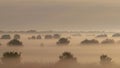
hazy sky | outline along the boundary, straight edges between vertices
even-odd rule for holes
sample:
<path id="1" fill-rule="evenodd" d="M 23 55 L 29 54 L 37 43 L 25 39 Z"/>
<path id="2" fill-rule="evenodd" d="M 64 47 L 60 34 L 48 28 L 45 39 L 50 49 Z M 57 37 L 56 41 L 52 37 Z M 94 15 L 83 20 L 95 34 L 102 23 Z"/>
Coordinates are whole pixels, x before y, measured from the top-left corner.
<path id="1" fill-rule="evenodd" d="M 120 0 L 0 0 L 0 29 L 3 30 L 27 30 L 31 29 L 44 30 L 119 30 L 120 28 Z"/>

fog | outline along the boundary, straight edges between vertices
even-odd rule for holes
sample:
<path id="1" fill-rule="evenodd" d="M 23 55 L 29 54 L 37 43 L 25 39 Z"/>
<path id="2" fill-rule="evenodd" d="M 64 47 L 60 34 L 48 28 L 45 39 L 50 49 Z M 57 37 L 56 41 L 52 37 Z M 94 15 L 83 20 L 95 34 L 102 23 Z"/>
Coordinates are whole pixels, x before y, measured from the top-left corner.
<path id="1" fill-rule="evenodd" d="M 120 66 L 120 52 L 119 54 L 120 48 L 120 34 L 118 33 L 112 33 L 118 31 L 119 33 L 120 25 L 120 18 L 120 1 L 116 0 L 83 0 L 0 0 L 0 68 L 119 68 Z M 34 29 L 30 31 L 28 31 L 30 29 Z M 36 30 L 40 31 L 42 32 L 37 32 Z M 98 31 L 103 31 L 102 33 Z M 106 31 L 111 31 L 109 32 L 104 32 Z M 15 31 L 16 32 L 11 32 L 11 31 Z M 59 32 L 59 31 L 63 31 L 64 32 Z M 78 31 L 79 32 L 74 32 L 74 31 Z M 88 31 L 89 32 L 84 32 L 84 31 Z M 14 35 L 17 34 L 16 36 Z"/>
<path id="2" fill-rule="evenodd" d="M 0 10 L 1 8 L 0 15 L 0 28 L 4 30 L 19 30 L 30 29 L 32 28 L 38 30 L 61 30 L 62 27 L 65 30 L 115 30 L 115 31 L 119 29 L 119 16 L 120 18 L 119 12 L 120 10 L 118 9 L 120 6 L 120 1 L 116 0 L 112 1 L 106 0 L 99 0 L 101 1 L 95 0 L 74 0 L 36 0 L 1 0 L 0 3 Z M 6 28 L 3 27 L 7 26 L 6 27 Z"/>
<path id="3" fill-rule="evenodd" d="M 38 34 L 32 34 L 26 33 L 28 34 L 20 34 L 21 37 L 20 41 L 22 41 L 23 45 L 24 46 L 8 46 L 7 43 L 12 39 L 14 35 L 15 34 L 10 34 L 11 38 L 11 39 L 5 40 L 7 39 L 0 39 L 0 43 L 2 44 L 0 47 L 0 56 L 1 58 L 3 57 L 3 53 L 6 52 L 13 51 L 17 52 L 21 52 L 21 56 L 20 63 L 3 63 L 2 59 L 1 59 L 0 68 L 27 68 L 25 67 L 34 68 L 67 68 L 65 67 L 74 68 L 115 68 L 119 67 L 119 61 L 120 63 L 119 57 L 120 57 L 119 53 L 119 49 L 120 47 L 118 41 L 119 43 L 119 37 L 112 37 L 113 33 L 112 34 L 108 34 L 107 33 L 108 37 L 96 38 L 96 36 L 99 34 L 86 33 L 82 33 L 81 36 L 76 36 L 71 34 L 65 33 L 66 34 L 62 34 L 61 33 L 62 37 L 66 37 L 69 38 L 70 42 L 70 44 L 63 46 L 57 45 L 56 42 L 60 39 L 44 39 L 44 38 L 47 33 L 46 34 L 39 34 L 41 35 L 42 35 L 42 39 L 27 39 L 30 37 L 34 35 L 35 36 L 40 35 Z M 101 42 L 107 38 L 114 39 L 115 41 L 115 43 L 113 44 L 98 44 L 88 45 L 90 44 L 84 45 L 83 45 L 79 43 L 87 38 L 88 39 L 95 39 Z M 59 56 L 61 56 L 63 52 L 68 52 L 72 53 L 73 56 L 76 57 L 76 61 L 75 63 L 71 61 L 69 62 L 65 62 L 59 63 L 60 59 Z M 110 64 L 108 64 L 104 65 L 100 64 L 100 56 L 102 55 L 105 54 L 112 58 L 112 60 Z M 5 34 L 1 34 L 0 36 L 4 35 Z M 11 61 L 15 61 L 17 60 L 13 60 Z M 53 35 L 52 33 L 51 35 Z"/>

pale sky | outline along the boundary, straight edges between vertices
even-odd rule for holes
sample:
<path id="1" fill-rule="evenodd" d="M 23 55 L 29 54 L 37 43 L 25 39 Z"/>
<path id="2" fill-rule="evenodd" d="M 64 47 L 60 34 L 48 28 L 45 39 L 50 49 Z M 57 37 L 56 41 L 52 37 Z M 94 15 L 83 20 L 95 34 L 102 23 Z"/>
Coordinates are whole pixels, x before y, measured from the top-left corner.
<path id="1" fill-rule="evenodd" d="M 27 30 L 31 29 L 42 30 L 119 30 L 120 28 L 120 0 L 0 0 L 0 30 Z"/>

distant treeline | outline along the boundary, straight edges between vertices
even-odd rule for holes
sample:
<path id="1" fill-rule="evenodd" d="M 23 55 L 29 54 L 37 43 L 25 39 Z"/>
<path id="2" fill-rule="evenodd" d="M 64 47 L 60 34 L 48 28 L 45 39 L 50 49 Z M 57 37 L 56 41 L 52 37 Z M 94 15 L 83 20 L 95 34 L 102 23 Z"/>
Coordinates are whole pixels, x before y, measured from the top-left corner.
<path id="1" fill-rule="evenodd" d="M 22 31 L 2 31 L 1 29 L 0 33 L 117 33 L 115 32 L 100 31 L 73 31 L 67 30 L 69 31 L 65 31 L 57 30 L 59 31 L 55 30 L 48 30 L 40 31 L 34 30 Z"/>

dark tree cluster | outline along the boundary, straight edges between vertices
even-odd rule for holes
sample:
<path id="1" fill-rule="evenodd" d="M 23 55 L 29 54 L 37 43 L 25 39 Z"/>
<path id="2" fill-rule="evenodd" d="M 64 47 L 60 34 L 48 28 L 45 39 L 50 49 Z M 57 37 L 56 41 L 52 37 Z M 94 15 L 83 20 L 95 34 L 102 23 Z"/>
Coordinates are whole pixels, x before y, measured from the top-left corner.
<path id="1" fill-rule="evenodd" d="M 100 56 L 100 63 L 103 64 L 107 64 L 111 63 L 112 58 L 108 57 L 108 56 L 103 54 L 103 55 Z"/>
<path id="2" fill-rule="evenodd" d="M 11 36 L 9 35 L 3 35 L 2 34 L 1 39 L 11 39 Z"/>
<path id="3" fill-rule="evenodd" d="M 21 56 L 21 53 L 16 52 L 12 51 L 11 52 L 7 52 L 3 53 L 3 57 L 1 59 L 2 63 L 5 64 L 16 64 L 20 63 L 21 59 L 20 60 Z"/>
<path id="4" fill-rule="evenodd" d="M 81 44 L 99 44 L 99 41 L 94 39 L 90 40 L 86 39 L 82 41 Z"/>
<path id="5" fill-rule="evenodd" d="M 120 37 L 120 33 L 116 33 L 111 36 L 113 37 Z"/>
<path id="6" fill-rule="evenodd" d="M 73 34 L 71 35 L 73 36 L 81 36 L 81 34 L 77 33 Z"/>
<path id="7" fill-rule="evenodd" d="M 70 43 L 70 41 L 66 38 L 60 38 L 57 43 L 59 45 L 66 45 Z"/>
<path id="8" fill-rule="evenodd" d="M 45 39 L 52 39 L 54 37 L 51 35 L 45 35 Z"/>
<path id="9" fill-rule="evenodd" d="M 64 52 L 60 57 L 59 55 L 60 60 L 72 60 L 70 59 L 75 60 L 77 59 L 69 52 Z"/>
<path id="10" fill-rule="evenodd" d="M 8 41 L 8 45 L 23 45 L 22 42 L 16 39 L 11 40 L 9 43 Z"/>
<path id="11" fill-rule="evenodd" d="M 58 39 L 61 37 L 59 34 L 55 34 L 54 33 L 53 38 Z"/>
<path id="12" fill-rule="evenodd" d="M 21 53 L 16 52 L 12 51 L 14 52 L 5 52 L 3 55 L 4 58 L 19 58 L 21 55 Z"/>
<path id="13" fill-rule="evenodd" d="M 72 64 L 72 65 L 76 64 L 75 65 L 77 64 L 77 60 L 76 57 L 75 57 L 69 52 L 63 52 L 61 56 L 59 56 L 59 58 L 60 60 L 56 63 L 61 65 L 64 66 L 64 65 L 68 67 L 70 67 L 66 65 L 70 65 Z"/>
<path id="14" fill-rule="evenodd" d="M 14 39 L 20 39 L 20 35 L 19 34 L 15 34 L 14 37 Z"/>
<path id="15" fill-rule="evenodd" d="M 59 39 L 61 37 L 60 34 L 56 34 L 52 35 L 45 35 L 45 39 Z"/>
<path id="16" fill-rule="evenodd" d="M 103 34 L 95 36 L 98 38 L 103 37 L 107 37 L 107 34 Z"/>
<path id="17" fill-rule="evenodd" d="M 90 44 L 99 44 L 99 41 L 94 39 L 89 40 L 87 39 L 84 40 L 80 43 L 83 44 L 87 44 L 85 45 Z M 101 44 L 114 44 L 116 42 L 112 39 L 106 39 L 102 41 Z"/>
<path id="18" fill-rule="evenodd" d="M 112 44 L 116 42 L 112 39 L 106 39 L 101 42 L 103 44 Z"/>
<path id="19" fill-rule="evenodd" d="M 42 39 L 41 35 L 37 35 L 36 39 Z"/>
<path id="20" fill-rule="evenodd" d="M 41 35 L 36 35 L 38 36 L 34 36 L 27 38 L 30 39 L 34 39 L 32 40 L 38 39 L 42 39 Z"/>

